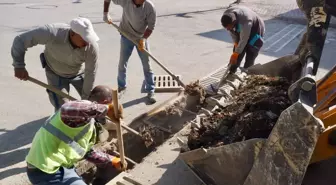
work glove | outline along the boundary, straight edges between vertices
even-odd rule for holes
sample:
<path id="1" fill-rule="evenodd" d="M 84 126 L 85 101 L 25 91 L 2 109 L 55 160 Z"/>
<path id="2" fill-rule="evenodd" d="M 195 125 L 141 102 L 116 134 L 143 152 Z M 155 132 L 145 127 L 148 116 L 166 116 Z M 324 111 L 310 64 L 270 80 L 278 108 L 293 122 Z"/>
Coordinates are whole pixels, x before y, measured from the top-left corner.
<path id="1" fill-rule="evenodd" d="M 239 54 L 237 52 L 233 52 L 233 54 L 231 56 L 230 60 L 230 64 L 233 65 L 237 64 L 237 62 Z"/>
<path id="2" fill-rule="evenodd" d="M 114 111 L 114 107 L 112 103 L 108 105 L 108 110 L 107 115 L 111 120 L 111 121 L 115 123 L 119 123 L 119 118 L 123 118 L 123 108 L 121 104 L 119 104 L 118 117 L 118 119 L 115 115 Z"/>
<path id="3" fill-rule="evenodd" d="M 112 165 L 115 169 L 119 170 L 126 169 L 127 167 L 127 163 L 126 160 L 124 165 L 123 165 L 120 158 L 115 156 L 109 155 Z"/>
<path id="4" fill-rule="evenodd" d="M 104 14 L 103 18 L 104 22 L 109 23 L 107 24 L 112 24 L 112 19 L 109 14 L 108 12 L 104 12 Z"/>
<path id="5" fill-rule="evenodd" d="M 14 72 L 15 77 L 19 78 L 20 80 L 24 80 L 24 81 L 28 80 L 29 76 L 29 75 L 26 69 L 24 68 L 16 68 L 15 67 Z"/>
<path id="6" fill-rule="evenodd" d="M 138 48 L 140 51 L 144 51 L 145 47 L 145 39 L 141 38 L 143 39 L 140 39 L 138 44 Z"/>

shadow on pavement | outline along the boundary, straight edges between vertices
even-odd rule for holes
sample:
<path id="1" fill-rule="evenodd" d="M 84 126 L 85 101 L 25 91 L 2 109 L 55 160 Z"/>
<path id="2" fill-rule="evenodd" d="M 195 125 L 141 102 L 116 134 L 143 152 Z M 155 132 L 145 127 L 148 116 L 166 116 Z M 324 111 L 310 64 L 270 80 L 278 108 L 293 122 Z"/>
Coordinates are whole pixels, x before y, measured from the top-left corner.
<path id="1" fill-rule="evenodd" d="M 136 105 L 142 103 L 146 103 L 147 101 L 146 102 L 147 98 L 145 97 L 141 97 L 143 98 L 138 98 L 127 102 L 122 104 L 123 106 L 123 108 L 132 107 L 130 106 Z"/>
<path id="2" fill-rule="evenodd" d="M 29 151 L 29 148 L 24 148 L 26 149 L 21 149 L 17 150 L 7 153 L 4 154 L 0 154 L 0 161 L 3 161 L 0 164 L 0 169 L 5 168 L 12 165 L 16 164 L 25 160 L 25 158 Z"/>
<path id="3" fill-rule="evenodd" d="M 3 178 L 4 179 L 11 176 L 23 173 L 27 172 L 26 171 L 26 167 L 21 167 L 23 168 L 15 168 L 11 169 L 1 172 L 0 173 L 0 182 Z"/>
<path id="4" fill-rule="evenodd" d="M 41 126 L 47 118 L 48 117 L 43 118 L 20 125 L 20 126 L 13 130 L 6 130 L 6 132 L 1 135 L 0 136 L 0 160 L 2 164 L 0 164 L 0 168 L 4 167 L 3 161 L 8 162 L 8 159 L 7 161 L 3 160 L 3 156 L 4 156 L 10 153 L 5 154 L 1 154 L 7 151 L 15 150 L 16 149 L 31 143 L 34 136 L 37 131 Z M 20 155 L 22 154 L 17 153 Z M 17 151 L 12 151 L 15 152 Z"/>
<path id="5" fill-rule="evenodd" d="M 6 130 L 0 137 L 0 169 L 2 169 L 16 164 L 21 162 L 25 160 L 26 155 L 28 154 L 29 148 L 17 149 L 31 143 L 35 134 L 48 117 L 45 117 L 40 119 L 23 124 L 15 129 L 13 130 Z M 19 174 L 25 172 L 25 168 L 13 168 L 0 172 L 0 180 L 8 177 L 14 175 Z"/>

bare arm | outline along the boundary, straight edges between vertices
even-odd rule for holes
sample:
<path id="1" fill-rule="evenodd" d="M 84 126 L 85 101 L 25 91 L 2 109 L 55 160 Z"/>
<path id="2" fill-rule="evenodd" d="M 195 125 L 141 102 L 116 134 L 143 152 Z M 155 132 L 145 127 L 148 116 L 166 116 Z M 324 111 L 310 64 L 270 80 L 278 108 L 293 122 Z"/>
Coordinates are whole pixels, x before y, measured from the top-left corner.
<path id="1" fill-rule="evenodd" d="M 109 0 L 104 0 L 104 12 L 109 12 L 109 8 L 110 4 L 111 1 Z"/>

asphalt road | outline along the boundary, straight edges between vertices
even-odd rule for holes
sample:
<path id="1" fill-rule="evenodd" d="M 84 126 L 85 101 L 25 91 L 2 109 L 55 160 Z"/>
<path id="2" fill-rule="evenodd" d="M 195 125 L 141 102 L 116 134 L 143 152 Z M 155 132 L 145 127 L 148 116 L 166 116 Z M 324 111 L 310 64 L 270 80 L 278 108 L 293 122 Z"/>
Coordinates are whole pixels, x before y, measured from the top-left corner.
<path id="1" fill-rule="evenodd" d="M 104 84 L 116 88 L 116 76 L 119 57 L 119 44 L 120 36 L 114 28 L 102 22 L 103 1 L 85 0 L 81 3 L 73 3 L 69 0 L 54 1 L 50 0 L 15 0 L 7 1 L 1 0 L 0 5 L 0 40 L 0 53 L 2 57 L 0 77 L 1 94 L 0 109 L 0 184 L 27 184 L 24 158 L 29 149 L 33 136 L 43 122 L 54 111 L 48 99 L 45 89 L 29 82 L 25 82 L 14 78 L 10 50 L 13 38 L 22 32 L 47 23 L 62 22 L 68 22 L 76 16 L 86 16 L 94 23 L 94 27 L 100 38 L 99 66 L 96 84 Z M 205 2 L 200 0 L 190 1 L 164 0 L 154 1 L 158 16 L 156 29 L 150 39 L 151 52 L 165 64 L 174 73 L 182 76 L 182 80 L 186 83 L 199 79 L 226 64 L 232 51 L 232 44 L 228 33 L 223 30 L 220 23 L 220 18 L 227 4 L 220 0 L 209 0 Z M 256 63 L 265 63 L 283 55 L 293 53 L 306 26 L 288 20 L 284 21 L 273 17 L 267 15 L 266 26 L 266 42 Z M 142 66 L 135 51 L 129 61 L 128 76 L 128 90 L 121 100 L 125 108 L 126 122 L 129 122 L 141 113 L 150 110 L 154 105 L 146 105 L 144 98 L 146 94 L 142 91 L 143 79 Z M 336 45 L 336 33 L 335 29 L 330 29 L 318 74 L 318 79 L 334 65 L 333 58 L 333 51 Z M 30 75 L 46 82 L 45 74 L 39 63 L 39 54 L 44 50 L 41 45 L 28 50 L 25 58 Z M 111 17 L 117 22 L 121 16 L 121 8 L 111 5 Z M 159 103 L 173 95 L 172 93 L 161 93 L 157 95 Z M 166 74 L 160 67 L 152 62 L 155 74 Z M 295 2 L 287 0 L 289 5 Z M 79 96 L 72 91 L 72 95 Z"/>

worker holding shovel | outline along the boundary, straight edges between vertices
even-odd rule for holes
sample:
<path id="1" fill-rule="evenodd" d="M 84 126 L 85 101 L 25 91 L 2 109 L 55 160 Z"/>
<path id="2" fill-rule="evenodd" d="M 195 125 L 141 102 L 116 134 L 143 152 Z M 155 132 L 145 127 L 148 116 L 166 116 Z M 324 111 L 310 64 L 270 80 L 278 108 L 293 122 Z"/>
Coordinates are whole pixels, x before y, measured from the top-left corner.
<path id="1" fill-rule="evenodd" d="M 263 45 L 263 38 L 265 30 L 265 25 L 263 20 L 254 12 L 248 8 L 240 5 L 236 5 L 231 7 L 226 10 L 221 18 L 221 22 L 223 27 L 227 29 L 230 33 L 234 43 L 234 47 L 233 52 L 230 59 L 230 72 L 235 73 L 237 69 L 240 65 L 246 53 L 244 69 L 254 65 L 255 60 L 258 55 L 260 50 Z"/>
<path id="2" fill-rule="evenodd" d="M 119 118 L 116 117 L 112 103 L 112 91 L 109 87 L 103 86 L 97 86 L 92 91 L 87 100 L 70 101 L 63 104 L 59 110 L 45 122 L 45 124 L 39 129 L 34 138 L 29 152 L 26 158 L 27 164 L 27 174 L 29 179 L 32 184 L 47 185 L 57 184 L 76 185 L 85 185 L 84 181 L 77 175 L 74 168 L 74 164 L 83 158 L 101 167 L 105 167 L 112 166 L 119 170 L 123 168 L 122 164 L 119 158 L 111 155 L 93 150 L 91 147 L 95 144 L 96 138 L 95 124 L 98 119 L 103 119 L 106 115 L 113 121 L 117 123 L 120 117 L 123 118 L 122 106 L 119 106 L 118 115 Z"/>
<path id="3" fill-rule="evenodd" d="M 152 2 L 148 0 L 112 0 L 114 4 L 119 5 L 123 8 L 122 20 L 119 27 L 122 32 L 126 33 L 130 40 L 123 35 L 121 35 L 121 41 L 120 56 L 118 70 L 118 91 L 120 92 L 126 89 L 126 71 L 128 63 L 129 58 L 132 52 L 134 47 L 136 47 L 143 66 L 143 70 L 145 78 L 146 84 L 146 88 L 148 101 L 152 104 L 156 102 L 154 95 L 155 88 L 154 79 L 154 74 L 153 74 L 149 57 L 144 51 L 144 49 L 149 50 L 149 44 L 147 40 L 152 33 L 154 29 L 156 22 L 156 13 L 155 8 Z M 104 0 L 104 15 L 103 20 L 107 23 L 111 24 L 112 20 L 109 14 L 109 7 L 111 0 Z M 139 43 L 137 45 L 132 42 L 132 39 L 135 43 Z"/>
<path id="4" fill-rule="evenodd" d="M 25 67 L 25 54 L 27 49 L 37 45 L 45 45 L 45 50 L 40 56 L 42 66 L 45 70 L 48 84 L 58 89 L 68 93 L 70 89 L 70 84 L 72 84 L 80 95 L 82 99 L 87 99 L 93 86 L 95 80 L 98 54 L 98 46 L 97 42 L 99 39 L 93 28 L 92 24 L 89 19 L 79 17 L 72 20 L 69 25 L 65 24 L 49 24 L 23 33 L 15 37 L 11 50 L 11 52 L 13 59 L 14 73 L 16 77 L 22 80 L 29 80 L 29 75 Z M 53 92 L 47 90 L 51 104 L 54 106 L 56 112 L 68 99 L 59 96 Z"/>

